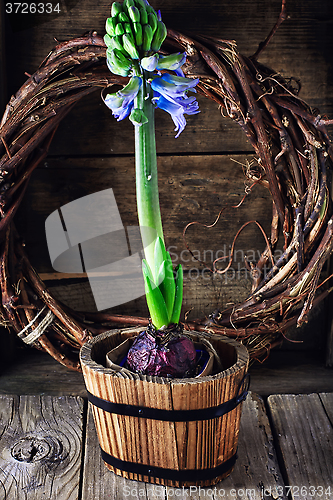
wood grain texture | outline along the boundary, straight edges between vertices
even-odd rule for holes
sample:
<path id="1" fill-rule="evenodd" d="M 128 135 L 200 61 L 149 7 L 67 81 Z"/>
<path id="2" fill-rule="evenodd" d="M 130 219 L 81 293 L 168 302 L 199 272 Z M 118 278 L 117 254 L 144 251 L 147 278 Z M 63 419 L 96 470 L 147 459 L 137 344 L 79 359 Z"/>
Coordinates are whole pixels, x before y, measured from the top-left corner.
<path id="1" fill-rule="evenodd" d="M 83 400 L 77 397 L 23 396 L 0 396 L 0 494 L 1 498 L 17 500 L 40 500 L 45 498 L 67 500 L 78 500 L 80 476 L 83 421 Z"/>
<path id="2" fill-rule="evenodd" d="M 213 276 L 209 269 L 216 258 L 229 255 L 233 239 L 238 229 L 248 220 L 257 220 L 269 234 L 270 229 L 271 203 L 268 191 L 263 186 L 256 185 L 240 207 L 234 208 L 243 198 L 246 186 L 243 171 L 253 161 L 253 155 L 236 155 L 158 156 L 159 170 L 160 202 L 167 248 L 170 252 L 174 265 L 181 263 L 184 269 L 184 312 L 192 309 L 191 318 L 203 316 L 228 303 L 241 301 L 248 295 L 251 285 L 250 273 L 245 269 L 244 256 L 251 260 L 257 260 L 265 245 L 264 239 L 255 224 L 250 225 L 242 232 L 237 240 L 233 265 L 226 274 Z M 46 273 L 52 272 L 45 235 L 45 220 L 54 211 L 72 200 L 112 187 L 124 227 L 137 224 L 134 171 L 134 157 L 107 158 L 77 158 L 49 159 L 35 172 L 16 219 L 18 229 L 25 239 L 26 247 L 30 260 L 38 272 Z M 78 283 L 57 283 L 56 297 L 77 310 L 92 311 L 95 307 L 87 279 Z M 195 257 L 187 250 L 182 237 L 184 229 L 188 223 L 196 221 L 202 224 L 212 224 L 223 207 L 231 207 L 224 211 L 216 226 L 209 229 L 201 225 L 194 225 L 187 230 L 187 242 Z M 148 314 L 144 298 L 125 305 L 116 311 L 125 311 L 140 315 Z M 207 267 L 199 263 L 196 258 L 206 262 Z M 225 267 L 228 259 L 224 259 L 220 266 Z"/>
<path id="3" fill-rule="evenodd" d="M 1 364 L 2 370 L 0 380 L 0 394 L 46 394 L 54 396 L 64 395 L 62 396 L 77 395 L 86 398 L 86 391 L 82 374 L 69 369 L 61 365 L 45 353 L 32 349 L 17 350 L 14 361 L 9 364 Z M 278 393 L 291 393 L 295 392 L 312 393 L 316 390 L 325 393 L 333 392 L 333 378 L 330 371 L 324 368 L 321 357 L 311 352 L 296 353 L 274 350 L 263 366 L 257 363 L 250 367 L 251 381 L 251 387 L 252 391 L 264 397 Z M 290 367 L 293 361 L 294 367 Z"/>
<path id="4" fill-rule="evenodd" d="M 238 456 L 233 473 L 221 483 L 216 488 L 221 491 L 213 498 L 217 500 L 228 499 L 237 499 L 248 498 L 252 500 L 261 500 L 265 497 L 283 500 L 286 499 L 286 495 L 280 493 L 284 491 L 284 485 L 274 446 L 272 433 L 264 405 L 263 400 L 256 394 L 252 392 L 248 396 L 242 407 L 242 415 L 239 435 Z"/>
<path id="5" fill-rule="evenodd" d="M 1 367 L 0 388 L 0 394 L 25 395 L 41 395 L 46 394 L 52 396 L 77 396 L 86 397 L 86 391 L 82 374 L 66 368 L 48 355 L 34 349 L 17 349 L 15 359 L 10 363 L 2 363 Z"/>
<path id="6" fill-rule="evenodd" d="M 215 500 L 248 498 L 252 500 L 262 500 L 264 492 L 271 493 L 271 498 L 286 500 L 284 495 L 278 495 L 283 489 L 284 484 L 282 479 L 273 445 L 272 434 L 262 400 L 256 395 L 250 393 L 242 408 L 242 415 L 239 438 L 238 458 L 233 472 L 229 477 L 212 488 L 174 488 L 148 484 L 129 480 L 116 475 L 108 470 L 101 459 L 99 446 L 91 410 L 88 412 L 87 435 L 86 442 L 83 481 L 82 500 L 89 500 L 93 498 L 97 500 L 105 500 L 111 498 L 115 500 L 122 500 L 126 497 L 133 500 L 139 497 L 145 500 L 153 500 L 177 498 L 195 500 L 206 498 L 211 498 Z M 160 446 L 165 445 L 160 441 Z"/>
<path id="7" fill-rule="evenodd" d="M 323 113 L 332 111 L 332 68 L 330 64 L 333 42 L 330 33 L 330 22 L 332 18 L 332 3 L 328 0 L 321 2 L 320 7 L 310 0 L 288 0 L 287 6 L 289 17 L 281 27 L 267 50 L 261 57 L 262 62 L 287 76 L 301 77 L 303 84 L 302 97 L 313 105 L 321 107 Z M 8 62 L 8 74 L 9 92 L 15 92 L 25 79 L 24 72 L 33 73 L 54 45 L 54 39 L 64 40 L 78 36 L 87 31 L 96 30 L 103 35 L 105 19 L 109 14 L 110 0 L 100 0 L 97 9 L 94 0 L 68 0 L 61 2 L 62 11 L 60 15 L 26 16 L 23 20 L 16 16 L 6 16 L 6 33 L 12 57 Z M 201 33 L 226 39 L 236 39 L 240 52 L 248 56 L 254 53 L 277 19 L 281 6 L 281 0 L 274 0 L 268 3 L 263 0 L 235 0 L 232 5 L 225 0 L 220 2 L 212 1 L 204 6 L 200 0 L 178 0 L 152 0 L 152 5 L 162 10 L 163 19 L 168 27 L 196 34 Z M 181 136 L 172 147 L 186 146 L 185 136 Z M 107 141 L 97 147 L 107 148 Z M 70 131 L 79 138 L 79 133 L 74 130 Z M 113 124 L 114 130 L 119 130 L 118 124 Z M 191 146 L 187 144 L 187 151 L 191 152 Z M 15 71 L 11 70 L 15 63 Z M 172 127 L 168 127 L 172 135 Z M 81 147 L 85 144 L 82 140 Z"/>
<path id="8" fill-rule="evenodd" d="M 137 498 L 144 500 L 152 500 L 165 498 L 165 487 L 158 485 L 154 485 L 136 481 L 132 481 L 116 475 L 107 468 L 101 457 L 101 453 L 94 422 L 91 406 L 89 404 L 85 449 L 84 468 L 82 494 L 82 500 L 110 500 L 124 500 L 125 497 L 131 500 L 137 500 Z"/>
<path id="9" fill-rule="evenodd" d="M 92 394 L 104 400 L 127 405 L 168 410 L 191 410 L 215 407 L 237 396 L 248 366 L 248 354 L 244 346 L 225 337 L 214 335 L 206 336 L 219 354 L 224 369 L 213 376 L 194 378 L 169 380 L 165 378 L 145 376 L 105 368 L 105 357 L 108 352 L 119 345 L 125 340 L 139 334 L 140 328 L 126 330 L 111 330 L 85 344 L 79 354 L 87 390 Z M 238 405 L 235 409 L 217 419 L 180 422 L 167 421 L 111 414 L 94 405 L 93 410 L 97 433 L 101 447 L 108 454 L 123 461 L 175 470 L 215 468 L 232 458 L 237 450 L 241 405 Z M 187 481 L 172 480 L 135 474 L 106 465 L 110 469 L 123 477 L 176 487 L 193 484 L 205 486 L 215 484 L 228 473 L 220 474 L 215 478 L 208 479 L 198 477 Z M 188 333 L 193 341 L 199 341 L 200 335 L 195 332 Z M 161 442 L 169 444 L 161 447 Z"/>
<path id="10" fill-rule="evenodd" d="M 303 485 L 304 500 L 309 500 L 314 497 L 310 487 L 319 488 L 331 488 L 331 495 L 333 484 L 332 466 L 333 448 L 333 432 L 332 423 L 328 417 L 318 394 L 301 395 L 273 395 L 268 398 L 268 403 L 275 432 L 276 441 L 284 464 L 287 484 L 292 486 L 291 493 L 291 498 L 295 499 L 299 497 Z"/>
<path id="11" fill-rule="evenodd" d="M 329 317 L 327 328 L 328 333 L 327 334 L 326 355 L 326 367 L 332 369 L 333 367 L 333 322 L 331 317 Z M 333 301 L 332 296 L 330 295 L 327 300 L 327 305 L 330 311 L 331 309 L 332 311 Z M 332 267 L 332 262 L 330 259 L 330 270 Z"/>
<path id="12" fill-rule="evenodd" d="M 245 194 L 246 186 L 252 185 L 244 176 L 244 171 L 251 164 L 255 164 L 254 155 L 232 155 L 158 156 L 160 200 L 161 211 L 167 247 L 175 264 L 182 263 L 185 271 L 198 266 L 197 262 L 190 254 L 184 244 L 182 236 L 187 224 L 196 221 L 202 224 L 212 224 L 222 208 L 226 208 L 216 226 L 210 229 L 196 225 L 189 228 L 187 234 L 188 244 L 196 256 L 211 266 L 214 259 L 229 253 L 234 236 L 241 225 L 252 219 L 257 220 L 269 234 L 270 229 L 271 209 L 270 195 L 267 189 L 257 184 L 239 208 L 233 208 L 241 202 Z M 74 200 L 90 194 L 111 188 L 114 194 L 120 215 L 124 226 L 137 225 L 134 157 L 115 158 L 105 157 L 92 160 L 88 158 L 67 158 L 47 159 L 34 174 L 27 192 L 17 216 L 18 229 L 24 232 L 27 250 L 32 263 L 41 272 L 51 272 L 45 236 L 45 220 L 53 211 Z M 245 265 L 240 256 L 247 254 L 250 260 L 259 258 L 258 251 L 262 251 L 266 243 L 257 227 L 251 225 L 240 234 L 236 247 L 236 272 Z M 87 213 L 87 225 L 90 219 Z"/>
<path id="13" fill-rule="evenodd" d="M 200 177 L 188 179 L 180 187 L 180 197 L 174 184 L 164 183 L 161 189 L 161 203 L 167 207 L 172 206 L 165 217 L 165 230 L 170 246 L 178 246 L 176 253 L 178 260 L 182 250 L 179 245 L 182 229 L 188 220 L 212 221 L 219 210 L 215 211 L 228 184 L 224 178 L 216 183 L 217 173 L 204 169 L 208 155 L 223 157 L 223 153 L 251 152 L 250 146 L 236 125 L 222 116 L 216 105 L 199 96 L 201 114 L 188 118 L 188 125 L 179 138 L 175 141 L 172 122 L 167 114 L 157 112 L 157 132 L 158 154 L 164 155 L 166 168 L 170 168 L 175 155 L 201 155 Z M 333 81 L 331 58 L 333 42 L 330 28 L 333 12 L 331 0 L 324 0 L 319 6 L 310 0 L 288 0 L 288 19 L 282 26 L 260 60 L 285 76 L 293 76 L 302 81 L 301 97 L 324 114 L 333 115 L 332 89 Z M 116 164 L 134 159 L 119 156 L 133 155 L 134 145 L 132 127 L 129 122 L 117 123 L 103 104 L 98 92 L 83 100 L 61 124 L 52 145 L 50 162 L 57 161 L 69 165 L 65 155 L 75 162 L 85 164 L 84 181 L 79 180 L 78 171 L 66 173 L 53 171 L 45 181 L 44 186 L 49 183 L 63 196 L 63 200 L 72 200 L 87 193 L 87 186 L 97 192 L 108 175 L 104 170 L 89 176 L 95 165 L 104 157 L 112 157 Z M 110 0 L 101 0 L 96 7 L 94 0 L 61 0 L 61 13 L 57 15 L 4 17 L 7 52 L 8 99 L 26 79 L 25 72 L 33 73 L 55 43 L 54 39 L 65 40 L 94 29 L 103 34 L 105 18 L 109 15 Z M 198 1 L 153 0 L 153 6 L 162 10 L 163 18 L 169 27 L 195 34 L 201 33 L 236 40 L 240 51 L 248 56 L 253 54 L 278 17 L 282 1 L 274 0 L 268 3 L 263 0 L 236 0 L 231 4 L 224 0 L 203 5 Z M 230 276 L 229 283 L 217 283 L 201 275 L 196 281 L 190 277 L 191 285 L 185 294 L 184 307 L 186 311 L 193 307 L 193 317 L 201 316 L 229 302 L 238 302 L 246 297 L 249 284 L 236 276 L 234 282 Z M 25 229 L 21 232 L 33 254 L 32 262 L 38 270 L 51 271 L 44 236 L 44 214 L 34 212 L 35 200 L 28 196 L 17 220 Z M 208 238 L 197 231 L 193 243 L 195 250 L 221 250 L 221 233 L 228 250 L 232 238 L 240 224 L 239 214 L 225 218 L 217 236 L 210 232 L 210 241 L 217 243 L 210 248 L 199 246 Z M 111 174 L 125 181 L 121 196 L 125 207 L 133 206 L 131 193 L 126 192 L 130 169 L 117 171 L 117 165 Z M 251 197 L 251 206 L 247 214 L 252 219 L 271 209 L 267 193 L 258 205 Z M 244 232 L 239 241 L 241 251 L 251 251 L 256 237 Z M 54 200 L 40 185 L 40 192 L 35 196 L 40 203 L 48 204 L 49 214 Z M 72 297 L 68 303 L 75 308 L 90 310 L 89 297 L 81 302 Z M 60 292 L 63 297 L 81 295 L 69 290 Z M 186 262 L 187 272 L 194 268 L 196 273 L 197 263 Z M 136 310 L 142 312 L 145 304 L 141 301 Z M 126 209 L 128 218 L 134 217 L 134 211 Z M 234 270 L 238 271 L 238 262 Z"/>
<path id="14" fill-rule="evenodd" d="M 333 392 L 331 393 L 319 393 L 319 396 L 324 407 L 326 413 L 331 423 L 331 424 L 333 428 Z"/>

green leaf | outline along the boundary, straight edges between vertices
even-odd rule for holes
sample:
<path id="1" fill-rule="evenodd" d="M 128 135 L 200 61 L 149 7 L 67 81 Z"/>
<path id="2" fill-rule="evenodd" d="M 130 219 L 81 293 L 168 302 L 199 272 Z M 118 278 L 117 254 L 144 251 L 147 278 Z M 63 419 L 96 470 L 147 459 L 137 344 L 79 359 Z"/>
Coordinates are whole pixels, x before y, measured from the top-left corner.
<path id="1" fill-rule="evenodd" d="M 158 286 L 160 287 L 165 278 L 165 262 L 161 262 L 163 263 L 161 265 L 155 281 L 157 285 Z"/>
<path id="2" fill-rule="evenodd" d="M 169 323 L 168 318 L 168 314 L 165 302 L 161 292 L 157 286 L 153 283 L 149 275 L 150 273 L 149 267 L 143 260 L 143 272 L 145 287 L 146 298 L 153 325 L 158 329 L 165 325 L 168 326 Z"/>
<path id="3" fill-rule="evenodd" d="M 161 266 L 159 278 L 159 288 L 164 298 L 166 306 L 168 313 L 169 322 L 170 322 L 174 306 L 175 294 L 175 280 L 173 275 L 172 262 L 171 267 L 169 262 L 166 258 Z"/>
<path id="4" fill-rule="evenodd" d="M 160 283 L 159 279 L 158 281 L 158 276 L 162 263 L 165 261 L 166 257 L 166 253 L 164 244 L 161 238 L 158 236 L 156 239 L 155 243 L 154 254 L 154 276 L 155 282 L 158 286 Z"/>
<path id="5" fill-rule="evenodd" d="M 143 274 L 149 278 L 153 283 L 154 281 L 154 280 L 152 272 L 150 267 L 146 259 L 143 259 L 142 262 L 142 268 Z"/>
<path id="6" fill-rule="evenodd" d="M 170 321 L 170 323 L 174 323 L 177 324 L 179 323 L 182 303 L 183 297 L 183 272 L 181 264 L 179 264 L 176 269 L 176 286 L 175 295 L 174 306 Z"/>

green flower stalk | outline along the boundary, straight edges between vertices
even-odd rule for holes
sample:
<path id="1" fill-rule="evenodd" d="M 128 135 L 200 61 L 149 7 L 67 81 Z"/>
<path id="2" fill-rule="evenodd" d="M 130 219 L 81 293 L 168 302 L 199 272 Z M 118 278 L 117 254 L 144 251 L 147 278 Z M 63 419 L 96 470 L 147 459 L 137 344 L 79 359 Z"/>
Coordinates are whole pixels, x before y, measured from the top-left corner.
<path id="1" fill-rule="evenodd" d="M 167 29 L 162 21 L 160 12 L 156 13 L 146 0 L 126 0 L 122 3 L 113 2 L 111 9 L 111 17 L 106 20 L 106 33 L 104 40 L 107 46 L 107 64 L 110 71 L 118 75 L 131 77 L 128 84 L 118 92 L 105 95 L 105 102 L 119 122 L 128 116 L 134 126 L 135 131 L 136 189 L 138 216 L 145 255 L 143 262 L 143 272 L 147 302 L 153 324 L 156 329 L 179 323 L 183 296 L 183 274 L 181 264 L 174 271 L 170 255 L 165 246 L 159 202 L 157 160 L 156 153 L 154 111 L 156 107 L 163 109 L 170 114 L 175 125 L 176 137 L 184 130 L 186 123 L 184 114 L 195 114 L 199 112 L 196 97 L 187 97 L 187 91 L 195 92 L 194 86 L 198 83 L 198 79 L 185 78 L 181 68 L 186 59 L 185 54 L 179 53 L 163 56 L 158 53 L 167 34 Z M 155 235 L 151 244 L 151 235 L 152 230 Z"/>

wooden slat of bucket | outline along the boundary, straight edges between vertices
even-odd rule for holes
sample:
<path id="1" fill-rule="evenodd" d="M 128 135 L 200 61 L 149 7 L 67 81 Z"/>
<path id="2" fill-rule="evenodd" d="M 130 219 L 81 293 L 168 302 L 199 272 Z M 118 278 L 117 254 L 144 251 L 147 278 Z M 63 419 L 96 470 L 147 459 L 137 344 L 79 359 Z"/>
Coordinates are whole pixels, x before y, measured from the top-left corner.
<path id="1" fill-rule="evenodd" d="M 237 446 L 239 423 L 241 412 L 241 404 L 236 409 L 217 419 L 194 422 L 176 422 L 175 425 L 178 442 L 178 450 L 180 461 L 180 468 L 195 469 L 215 467 L 232 457 L 236 451 Z M 212 379 L 203 377 L 200 381 L 172 381 L 172 392 L 174 409 L 195 409 L 216 406 L 235 397 L 246 370 L 246 365 L 234 376 L 233 374 L 239 370 L 240 363 L 246 362 L 246 356 L 240 353 L 238 366 L 234 365 L 221 375 Z M 203 481 L 202 485 L 212 483 Z"/>
<path id="2" fill-rule="evenodd" d="M 123 460 L 169 468 L 178 469 L 178 460 L 174 428 L 173 423 L 136 417 L 118 416 L 119 420 L 119 424 L 123 426 L 123 436 L 127 436 L 128 441 Z M 134 376 L 133 379 L 118 377 L 113 377 L 112 381 L 117 402 L 137 406 L 143 406 L 171 410 L 172 406 L 169 383 L 160 379 L 159 383 L 155 383 L 153 379 L 148 377 L 144 380 Z M 139 475 L 124 472 L 122 475 L 133 479 L 149 481 L 148 477 L 143 478 Z M 169 444 L 166 446 L 161 446 L 161 442 Z"/>
<path id="3" fill-rule="evenodd" d="M 128 446 L 126 455 L 124 460 L 139 463 L 149 463 L 146 443 L 144 441 L 148 430 L 145 427 L 145 423 L 141 421 L 142 419 L 136 417 L 122 416 L 118 416 L 121 420 L 123 428 L 123 439 L 128 440 Z M 114 383 L 117 388 L 117 398 L 118 402 L 135 406 L 139 405 L 140 396 L 139 395 L 140 389 L 138 386 L 138 379 L 133 376 L 133 378 L 124 378 L 120 376 L 115 379 Z M 132 479 L 140 480 L 138 475 L 134 473 L 123 473 L 124 477 L 128 477 Z"/>
<path id="4" fill-rule="evenodd" d="M 117 415 L 107 413 L 93 405 L 93 413 L 97 432 L 101 442 L 106 442 L 110 443 L 110 448 L 106 450 L 110 455 L 115 456 L 123 460 L 125 455 L 124 449 L 125 444 L 122 436 L 121 425 Z M 89 377 L 85 377 L 85 379 L 88 391 L 97 396 L 105 400 L 114 401 L 116 396 L 113 386 L 113 377 L 101 370 L 89 370 Z M 84 372 L 88 369 L 83 365 L 83 370 Z M 110 437 L 112 431 L 112 441 Z"/>
<path id="5" fill-rule="evenodd" d="M 137 428 L 134 427 L 137 420 L 139 420 L 128 416 L 118 415 L 114 415 L 121 430 L 121 437 L 123 444 L 123 456 L 120 457 L 116 454 L 109 453 L 122 460 L 135 462 L 140 460 L 140 447 L 138 441 L 139 432 Z M 130 389 L 130 383 L 133 381 L 129 378 L 125 378 L 122 376 L 111 377 L 115 396 L 117 402 L 123 404 L 131 404 L 132 399 L 129 393 Z M 131 472 L 127 473 L 125 471 L 122 475 L 131 479 L 137 480 L 137 475 Z M 104 449 L 108 454 L 108 443 L 105 443 Z M 111 470 L 115 470 L 112 466 Z M 111 436 L 111 442 L 112 440 L 112 434 Z"/>

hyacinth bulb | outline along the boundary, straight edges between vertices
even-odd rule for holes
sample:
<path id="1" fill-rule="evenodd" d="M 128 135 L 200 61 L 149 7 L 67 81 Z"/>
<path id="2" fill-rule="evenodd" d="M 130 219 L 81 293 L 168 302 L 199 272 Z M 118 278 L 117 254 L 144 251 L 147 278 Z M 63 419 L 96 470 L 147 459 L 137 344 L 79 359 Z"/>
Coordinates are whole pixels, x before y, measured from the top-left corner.
<path id="1" fill-rule="evenodd" d="M 134 372 L 146 375 L 166 377 L 169 378 L 181 378 L 191 376 L 196 366 L 196 351 L 193 342 L 189 338 L 184 335 L 179 335 L 171 336 L 171 338 L 167 343 L 159 342 L 158 331 L 156 336 L 152 335 L 149 331 L 144 331 L 139 334 L 129 351 L 127 357 L 127 367 Z"/>

